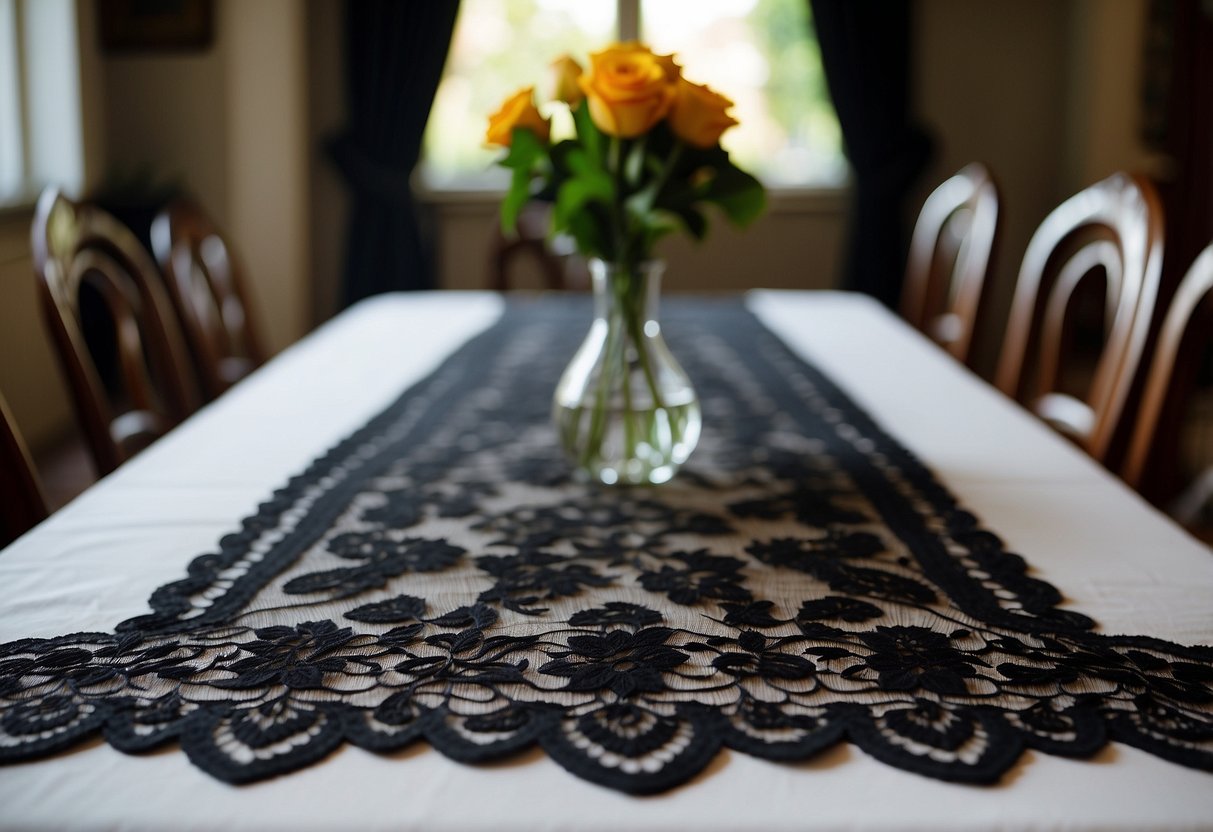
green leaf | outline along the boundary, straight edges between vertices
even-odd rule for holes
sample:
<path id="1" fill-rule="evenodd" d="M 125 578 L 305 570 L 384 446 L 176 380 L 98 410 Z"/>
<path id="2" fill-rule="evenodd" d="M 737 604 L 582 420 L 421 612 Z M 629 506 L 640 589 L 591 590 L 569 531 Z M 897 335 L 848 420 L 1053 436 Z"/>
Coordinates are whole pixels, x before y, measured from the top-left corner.
<path id="1" fill-rule="evenodd" d="M 594 123 L 590 114 L 588 101 L 583 100 L 572 110 L 578 141 L 584 148 L 592 161 L 596 163 L 598 167 L 605 168 L 606 150 L 607 143 L 605 136 Z"/>
<path id="2" fill-rule="evenodd" d="M 585 153 L 580 144 L 570 138 L 559 142 L 551 147 L 550 156 L 553 173 L 559 177 L 566 177 L 570 172 L 569 155 L 577 153 Z"/>
<path id="3" fill-rule="evenodd" d="M 669 215 L 655 214 L 644 229 L 642 259 L 648 259 L 652 250 L 660 239 L 678 230 L 679 224 Z"/>
<path id="4" fill-rule="evenodd" d="M 591 204 L 583 210 L 570 215 L 563 229 L 574 238 L 579 252 L 585 255 L 610 259 L 612 254 L 608 241 L 605 236 L 607 226 L 606 213 L 599 206 Z"/>
<path id="5" fill-rule="evenodd" d="M 516 171 L 522 169 L 529 171 L 538 161 L 546 156 L 548 152 L 548 145 L 540 140 L 536 134 L 528 128 L 515 127 L 512 132 L 511 144 L 507 154 L 498 164 Z"/>
<path id="6" fill-rule="evenodd" d="M 522 208 L 532 196 L 532 182 L 535 177 L 550 174 L 549 146 L 528 128 L 515 127 L 511 135 L 511 144 L 506 155 L 498 164 L 512 171 L 511 182 L 501 206 L 500 213 L 501 226 L 504 233 L 512 236 L 516 231 L 517 219 Z"/>
<path id="7" fill-rule="evenodd" d="M 624 207 L 628 215 L 642 222 L 652 211 L 657 193 L 658 183 L 654 181 L 649 183 L 642 189 L 632 194 L 626 198 Z"/>
<path id="8" fill-rule="evenodd" d="M 637 188 L 641 183 L 643 174 L 645 170 L 646 150 L 646 144 L 645 137 L 641 137 L 638 141 L 632 143 L 624 161 L 623 171 L 625 179 L 631 188 Z"/>
<path id="9" fill-rule="evenodd" d="M 608 189 L 602 190 L 600 181 L 590 178 L 574 178 L 564 182 L 557 194 L 556 207 L 556 215 L 558 223 L 562 223 L 570 216 L 578 211 L 588 202 L 596 199 L 605 202 L 609 202 L 611 195 L 608 181 Z"/>
<path id="10" fill-rule="evenodd" d="M 596 166 L 585 152 L 574 149 L 569 152 L 566 159 L 570 173 L 569 177 L 560 184 L 557 191 L 553 218 L 555 230 L 564 230 L 570 227 L 571 218 L 590 202 L 599 202 L 609 207 L 615 198 L 615 189 L 613 181 L 607 172 Z"/>
<path id="11" fill-rule="evenodd" d="M 500 221 L 503 232 L 508 236 L 513 236 L 516 232 L 518 215 L 531 196 L 530 189 L 532 178 L 528 169 L 518 168 L 513 171 L 510 186 L 500 208 Z"/>
<path id="12" fill-rule="evenodd" d="M 675 211 L 690 207 L 703 199 L 704 188 L 693 184 L 686 180 L 670 181 L 661 192 L 660 197 L 652 207 L 656 210 L 671 210 Z"/>
<path id="13" fill-rule="evenodd" d="M 702 212 L 692 207 L 687 207 L 682 209 L 670 210 L 669 214 L 677 218 L 685 230 L 697 241 L 705 239 L 708 228 L 708 222 Z"/>
<path id="14" fill-rule="evenodd" d="M 600 179 L 609 183 L 611 179 L 609 172 L 593 158 L 591 154 L 584 150 L 575 148 L 568 153 L 565 160 L 571 177 Z"/>
<path id="15" fill-rule="evenodd" d="M 766 204 L 765 191 L 762 185 L 757 179 L 733 165 L 725 155 L 724 163 L 718 165 L 703 195 L 703 199 L 718 205 L 733 224 L 742 227 L 749 225 L 763 213 Z"/>

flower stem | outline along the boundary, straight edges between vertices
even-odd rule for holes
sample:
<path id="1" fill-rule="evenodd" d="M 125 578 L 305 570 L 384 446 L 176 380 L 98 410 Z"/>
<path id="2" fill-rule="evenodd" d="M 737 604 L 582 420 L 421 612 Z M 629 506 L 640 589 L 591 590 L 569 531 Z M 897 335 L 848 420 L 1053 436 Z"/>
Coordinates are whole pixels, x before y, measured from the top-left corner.
<path id="1" fill-rule="evenodd" d="M 613 383 L 612 374 L 613 357 L 620 339 L 620 333 L 607 317 L 608 326 L 603 361 L 596 385 L 595 397 L 587 439 L 581 455 L 582 467 L 591 468 L 595 458 L 602 459 L 602 445 L 608 420 L 606 410 L 610 395 L 610 389 Z"/>
<path id="2" fill-rule="evenodd" d="M 683 141 L 679 139 L 675 139 L 672 149 L 663 166 L 655 182 L 654 189 L 653 204 L 657 206 L 662 191 L 669 180 L 681 156 L 684 145 Z"/>
<path id="3" fill-rule="evenodd" d="M 662 397 L 644 341 L 643 321 L 649 288 L 647 280 L 642 279 L 637 270 L 629 297 L 623 300 L 625 326 L 629 336 L 636 348 L 638 359 L 653 401 L 653 408 L 665 408 Z"/>
<path id="4" fill-rule="evenodd" d="M 614 198 L 611 210 L 613 261 L 618 264 L 626 263 L 627 236 L 626 217 L 624 207 L 623 145 L 623 140 L 614 135 L 610 140 L 608 166 L 613 178 L 614 190 Z"/>
<path id="5" fill-rule="evenodd" d="M 614 287 L 617 321 L 613 321 L 614 326 L 620 327 L 622 346 L 619 363 L 622 373 L 623 395 L 623 437 L 627 458 L 634 460 L 638 454 L 636 449 L 639 433 L 636 422 L 638 415 L 632 397 L 632 368 L 627 346 L 635 350 L 641 367 L 649 368 L 649 353 L 637 336 L 639 308 L 636 303 L 636 297 L 644 288 L 644 282 L 637 270 L 624 265 L 615 276 L 616 283 Z M 651 377 L 651 371 L 644 376 Z"/>

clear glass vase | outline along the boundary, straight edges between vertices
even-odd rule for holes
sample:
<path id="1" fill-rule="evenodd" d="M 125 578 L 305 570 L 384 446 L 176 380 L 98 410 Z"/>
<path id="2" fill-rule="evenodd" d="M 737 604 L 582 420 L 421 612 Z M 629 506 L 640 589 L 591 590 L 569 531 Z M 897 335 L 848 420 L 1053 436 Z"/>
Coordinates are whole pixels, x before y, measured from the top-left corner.
<path id="1" fill-rule="evenodd" d="M 610 485 L 658 484 L 670 480 L 692 452 L 700 436 L 701 417 L 698 399 L 689 379 L 662 339 L 657 313 L 664 262 L 650 260 L 634 267 L 590 260 L 595 302 L 595 317 L 588 334 L 562 376 L 554 395 L 553 418 L 564 449 L 581 476 Z"/>

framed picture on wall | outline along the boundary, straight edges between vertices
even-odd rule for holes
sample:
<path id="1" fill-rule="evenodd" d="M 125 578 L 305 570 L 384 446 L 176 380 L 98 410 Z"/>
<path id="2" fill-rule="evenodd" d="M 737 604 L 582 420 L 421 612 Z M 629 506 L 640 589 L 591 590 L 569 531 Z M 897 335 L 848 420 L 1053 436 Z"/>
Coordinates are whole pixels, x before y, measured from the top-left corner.
<path id="1" fill-rule="evenodd" d="M 102 49 L 111 53 L 190 51 L 204 50 L 211 45 L 213 37 L 213 0 L 97 0 L 97 6 Z"/>

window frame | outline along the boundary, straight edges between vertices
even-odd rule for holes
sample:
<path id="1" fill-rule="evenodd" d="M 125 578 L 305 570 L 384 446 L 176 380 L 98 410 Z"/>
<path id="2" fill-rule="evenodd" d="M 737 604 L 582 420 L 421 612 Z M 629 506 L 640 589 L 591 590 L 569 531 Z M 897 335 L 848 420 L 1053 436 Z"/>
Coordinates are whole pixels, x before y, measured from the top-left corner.
<path id="1" fill-rule="evenodd" d="M 15 170 L 8 169 L 0 173 L 0 183 L 14 174 L 19 183 L 9 198 L 4 191 L 0 191 L 0 209 L 19 208 L 29 201 L 28 171 L 30 170 L 28 98 L 28 91 L 24 74 L 26 46 L 24 36 L 24 3 L 20 0 L 0 0 L 0 15 L 8 19 L 7 26 L 10 42 L 0 46 L 12 49 L 9 61 L 13 75 L 11 92 L 13 100 L 6 112 L 0 112 L 0 119 L 8 121 L 16 146 L 14 156 Z"/>
<path id="2" fill-rule="evenodd" d="M 852 173 L 848 164 L 842 178 L 838 182 L 807 185 L 766 185 L 768 211 L 776 213 L 832 213 L 843 209 L 845 196 L 851 191 Z M 424 152 L 413 173 L 411 183 L 414 192 L 426 204 L 449 206 L 456 211 L 460 205 L 468 208 L 491 201 L 498 202 L 506 191 L 503 187 L 476 186 L 468 187 L 434 186 L 428 183 L 422 170 L 425 164 Z M 622 42 L 640 40 L 642 25 L 641 0 L 615 0 L 617 39 Z"/>

